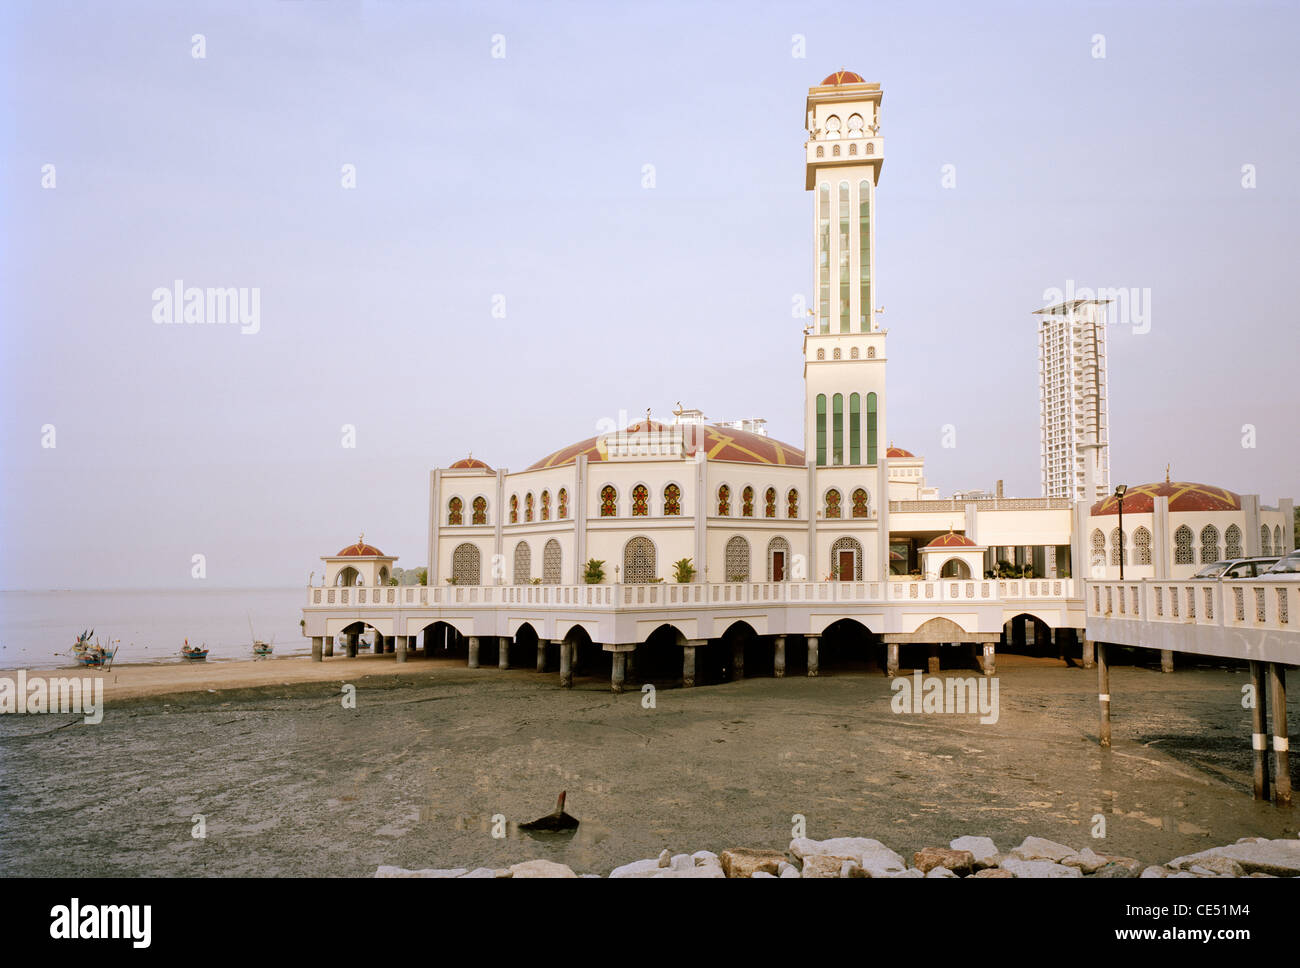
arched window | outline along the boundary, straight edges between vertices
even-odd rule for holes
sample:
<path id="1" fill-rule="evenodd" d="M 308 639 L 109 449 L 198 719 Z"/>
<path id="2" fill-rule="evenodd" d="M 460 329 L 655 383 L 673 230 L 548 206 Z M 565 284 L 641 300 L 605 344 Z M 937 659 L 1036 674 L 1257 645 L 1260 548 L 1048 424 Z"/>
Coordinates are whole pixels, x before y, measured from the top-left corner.
<path id="1" fill-rule="evenodd" d="M 849 464 L 855 466 L 860 464 L 860 428 L 861 416 L 860 412 L 861 402 L 860 396 L 857 392 L 850 394 L 849 401 Z M 856 357 L 856 347 L 853 353 Z"/>
<path id="2" fill-rule="evenodd" d="M 531 551 L 529 545 L 524 541 L 519 541 L 514 549 L 513 562 L 513 584 L 525 584 L 531 582 Z"/>
<path id="3" fill-rule="evenodd" d="M 464 543 L 457 546 L 454 550 L 452 559 L 453 583 L 459 585 L 480 585 L 480 554 L 479 549 L 476 545 L 469 543 Z"/>
<path id="4" fill-rule="evenodd" d="M 525 497 L 525 522 L 531 522 L 534 520 L 534 496 L 532 492 L 528 492 Z"/>
<path id="5" fill-rule="evenodd" d="M 1240 528 L 1235 524 L 1228 526 L 1225 532 L 1225 557 L 1230 558 L 1238 558 L 1243 556 L 1242 545 L 1242 533 Z"/>
<path id="6" fill-rule="evenodd" d="M 540 513 L 542 522 L 550 520 L 550 492 L 547 490 L 542 490 L 540 497 Z"/>
<path id="7" fill-rule="evenodd" d="M 842 355 L 841 348 L 837 347 L 833 349 L 833 360 L 840 360 Z"/>
<path id="8" fill-rule="evenodd" d="M 825 359 L 825 352 L 824 348 L 818 348 L 816 356 L 817 360 L 821 361 Z"/>
<path id="9" fill-rule="evenodd" d="M 742 536 L 733 536 L 727 543 L 725 551 L 725 558 L 726 580 L 730 582 L 743 582 L 749 580 L 750 568 L 750 547 L 748 541 Z"/>
<path id="10" fill-rule="evenodd" d="M 647 537 L 637 536 L 629 540 L 625 546 L 624 553 L 623 581 L 627 583 L 650 583 L 656 580 L 656 554 L 654 546 Z"/>
<path id="11" fill-rule="evenodd" d="M 790 553 L 789 543 L 782 537 L 773 537 L 767 546 L 767 581 L 784 581 L 789 579 Z"/>
<path id="12" fill-rule="evenodd" d="M 1212 525 L 1206 525 L 1200 533 L 1201 551 L 1201 564 L 1207 564 L 1219 560 L 1219 531 Z"/>
<path id="13" fill-rule="evenodd" d="M 832 148 L 832 156 L 836 157 L 840 156 L 840 146 L 835 144 Z"/>
<path id="14" fill-rule="evenodd" d="M 681 491 L 679 486 L 675 484 L 669 484 L 664 488 L 663 507 L 663 514 L 666 516 L 676 516 L 680 515 L 680 499 Z"/>
<path id="15" fill-rule="evenodd" d="M 648 488 L 643 484 L 637 484 L 632 491 L 632 516 L 648 516 Z"/>
<path id="16" fill-rule="evenodd" d="M 851 496 L 852 504 L 851 514 L 853 518 L 866 518 L 869 516 L 868 499 L 868 492 L 862 488 L 858 488 L 853 491 Z"/>
<path id="17" fill-rule="evenodd" d="M 544 547 L 543 558 L 543 584 L 560 584 L 562 574 L 562 552 L 560 544 L 556 539 L 552 538 L 547 541 Z"/>
<path id="18" fill-rule="evenodd" d="M 775 487 L 768 487 L 765 492 L 765 505 L 764 509 L 766 518 L 776 518 L 776 507 L 777 493 Z"/>
<path id="19" fill-rule="evenodd" d="M 450 526 L 458 526 L 463 524 L 463 503 L 460 497 L 452 497 L 448 503 L 448 517 L 447 524 Z"/>
<path id="20" fill-rule="evenodd" d="M 862 581 L 863 560 L 862 547 L 856 539 L 849 537 L 842 537 L 833 543 L 831 547 L 831 574 L 835 580 L 846 581 Z M 851 568 L 849 557 L 852 553 Z"/>
<path id="21" fill-rule="evenodd" d="M 829 519 L 833 518 L 837 519 L 841 517 L 841 497 L 840 492 L 836 489 L 831 489 L 826 493 L 825 500 L 825 517 Z"/>
<path id="22" fill-rule="evenodd" d="M 1192 546 L 1193 540 L 1193 534 L 1190 528 L 1182 524 L 1175 532 L 1175 565 L 1190 564 L 1194 562 Z"/>
<path id="23" fill-rule="evenodd" d="M 342 569 L 336 577 L 336 585 L 343 587 L 351 587 L 360 584 L 360 575 L 356 568 L 348 566 Z"/>
<path id="24" fill-rule="evenodd" d="M 826 119 L 825 126 L 828 139 L 838 139 L 841 135 L 841 119 L 835 115 L 831 115 Z"/>
<path id="25" fill-rule="evenodd" d="M 485 525 L 487 522 L 487 504 L 486 499 L 482 496 L 476 496 L 472 502 L 472 523 L 475 525 Z"/>
<path id="26" fill-rule="evenodd" d="M 951 579 L 969 579 L 971 575 L 969 566 L 964 560 L 954 558 L 946 561 L 943 565 L 940 571 L 940 578 Z"/>
<path id="27" fill-rule="evenodd" d="M 1267 525 L 1260 527 L 1261 545 L 1261 554 L 1267 556 L 1271 554 L 1271 531 Z"/>
<path id="28" fill-rule="evenodd" d="M 601 500 L 600 513 L 601 517 L 617 517 L 617 490 L 611 485 L 607 485 L 602 488 L 600 495 Z"/>
<path id="29" fill-rule="evenodd" d="M 827 436 L 826 417 L 827 399 L 825 394 L 818 394 L 816 400 L 816 460 L 817 466 L 825 466 L 827 454 Z"/>
<path id="30" fill-rule="evenodd" d="M 818 145 L 816 148 L 816 157 L 824 157 L 824 146 Z"/>
<path id="31" fill-rule="evenodd" d="M 1125 536 L 1121 533 L 1119 527 L 1113 528 L 1110 535 L 1111 551 L 1111 565 L 1115 566 L 1128 563 L 1126 552 L 1126 543 Z"/>
<path id="32" fill-rule="evenodd" d="M 867 464 L 873 466 L 877 464 L 877 396 L 875 392 L 867 393 L 866 403 Z"/>
<path id="33" fill-rule="evenodd" d="M 876 350 L 874 346 L 868 347 L 867 358 L 871 359 L 876 357 Z"/>
<path id="34" fill-rule="evenodd" d="M 518 523 L 519 517 L 519 504 L 517 495 L 512 494 L 510 498 L 509 507 L 510 524 L 514 524 Z"/>
<path id="35" fill-rule="evenodd" d="M 1093 567 L 1100 567 L 1105 565 L 1105 537 L 1103 532 L 1099 529 L 1094 529 L 1090 537 L 1091 547 L 1091 551 L 1090 562 Z"/>
<path id="36" fill-rule="evenodd" d="M 559 519 L 567 519 L 568 515 L 568 496 L 566 488 L 561 488 L 557 494 L 557 510 Z"/>
<path id="37" fill-rule="evenodd" d="M 742 517 L 754 517 L 754 487 L 746 485 L 742 491 Z"/>
<path id="38" fill-rule="evenodd" d="M 860 354 L 858 346 L 853 346 L 855 347 L 851 347 L 850 354 L 850 359 L 858 359 Z"/>
<path id="39" fill-rule="evenodd" d="M 798 518 L 799 514 L 799 500 L 797 490 L 792 488 L 788 491 L 787 498 L 787 518 L 792 519 Z"/>
<path id="40" fill-rule="evenodd" d="M 718 488 L 717 497 L 717 514 L 720 516 L 730 516 L 730 489 L 728 485 L 724 484 Z"/>
<path id="41" fill-rule="evenodd" d="M 832 461 L 834 466 L 842 466 L 844 461 L 843 438 L 843 406 L 844 402 L 842 394 L 837 393 L 832 396 L 832 425 L 831 438 Z"/>
<path id="42" fill-rule="evenodd" d="M 1139 527 L 1133 533 L 1135 565 L 1152 565 L 1151 548 L 1152 534 L 1146 527 Z"/>
<path id="43" fill-rule="evenodd" d="M 1282 539 L 1282 533 L 1280 525 L 1274 526 L 1274 553 L 1281 556 L 1284 551 Z"/>
<path id="44" fill-rule="evenodd" d="M 849 144 L 849 155 L 853 156 L 857 155 L 857 144 Z"/>

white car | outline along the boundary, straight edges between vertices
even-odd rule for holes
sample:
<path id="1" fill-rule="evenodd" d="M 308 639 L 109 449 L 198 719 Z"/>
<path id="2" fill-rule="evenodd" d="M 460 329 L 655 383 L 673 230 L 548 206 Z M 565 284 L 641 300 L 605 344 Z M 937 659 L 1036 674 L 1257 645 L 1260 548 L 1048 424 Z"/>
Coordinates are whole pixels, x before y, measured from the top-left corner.
<path id="1" fill-rule="evenodd" d="M 1260 573 L 1257 577 L 1264 579 L 1276 579 L 1300 581 L 1300 549 L 1280 559 L 1268 569 Z"/>

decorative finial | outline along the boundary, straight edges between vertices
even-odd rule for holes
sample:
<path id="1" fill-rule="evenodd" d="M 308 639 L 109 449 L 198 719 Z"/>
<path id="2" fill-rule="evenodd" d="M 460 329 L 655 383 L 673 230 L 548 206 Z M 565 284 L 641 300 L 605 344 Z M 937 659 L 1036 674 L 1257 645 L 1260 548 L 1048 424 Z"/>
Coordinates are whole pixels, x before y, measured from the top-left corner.
<path id="1" fill-rule="evenodd" d="M 359 533 L 358 546 L 357 544 L 358 549 L 362 549 L 364 546 L 364 532 Z"/>
<path id="2" fill-rule="evenodd" d="M 1167 463 L 1166 468 L 1166 484 L 1170 483 L 1170 465 L 1171 464 Z"/>
<path id="3" fill-rule="evenodd" d="M 646 410 L 647 431 L 649 427 L 651 416 L 651 408 L 648 407 Z"/>

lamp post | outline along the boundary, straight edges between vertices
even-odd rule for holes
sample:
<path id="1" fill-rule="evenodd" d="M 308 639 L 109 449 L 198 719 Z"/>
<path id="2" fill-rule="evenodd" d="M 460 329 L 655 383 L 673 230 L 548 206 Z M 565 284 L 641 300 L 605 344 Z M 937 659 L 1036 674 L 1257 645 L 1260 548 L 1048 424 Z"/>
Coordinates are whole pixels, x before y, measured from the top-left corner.
<path id="1" fill-rule="evenodd" d="M 1122 582 L 1124 578 L 1125 540 L 1125 533 L 1123 527 L 1123 501 L 1127 488 L 1124 484 L 1116 485 L 1114 493 L 1118 503 L 1119 557 L 1119 577 Z"/>

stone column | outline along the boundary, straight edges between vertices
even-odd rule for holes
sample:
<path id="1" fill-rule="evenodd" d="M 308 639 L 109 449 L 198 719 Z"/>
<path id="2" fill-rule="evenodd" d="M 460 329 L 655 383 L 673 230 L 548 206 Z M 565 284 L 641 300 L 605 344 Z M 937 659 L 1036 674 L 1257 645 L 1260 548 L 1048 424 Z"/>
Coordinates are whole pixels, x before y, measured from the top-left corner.
<path id="1" fill-rule="evenodd" d="M 682 681 L 683 687 L 694 687 L 696 683 L 696 645 L 687 645 L 683 647 L 683 677 Z"/>
<path id="2" fill-rule="evenodd" d="M 395 661 L 399 663 L 403 663 L 407 661 L 408 655 L 408 637 L 404 635 L 395 636 Z"/>
<path id="3" fill-rule="evenodd" d="M 355 632 L 349 632 L 346 639 L 347 645 L 347 657 L 354 658 L 357 656 L 359 633 Z"/>
<path id="4" fill-rule="evenodd" d="M 383 638 L 384 648 L 385 653 L 395 653 L 395 636 L 388 636 Z"/>
<path id="5" fill-rule="evenodd" d="M 615 694 L 620 694 L 624 692 L 624 686 L 626 670 L 626 652 L 613 652 L 612 658 L 611 691 Z"/>
<path id="6" fill-rule="evenodd" d="M 1285 665 L 1274 662 L 1269 664 L 1269 680 L 1272 711 L 1272 724 L 1274 759 L 1274 804 L 1279 807 L 1290 807 L 1292 803 L 1292 790 L 1290 778 L 1286 694 Z"/>
<path id="7" fill-rule="evenodd" d="M 1083 668 L 1088 669 L 1093 668 L 1095 663 L 1095 646 L 1093 640 L 1085 637 L 1083 640 L 1082 651 Z"/>
<path id="8" fill-rule="evenodd" d="M 786 666 L 786 657 L 785 652 L 786 638 L 783 634 L 775 637 L 774 652 L 774 674 L 776 678 L 781 678 L 785 676 Z"/>
<path id="9" fill-rule="evenodd" d="M 630 681 L 634 680 L 635 674 L 635 669 L 636 645 L 626 653 L 626 669 L 625 671 L 626 679 Z"/>
<path id="10" fill-rule="evenodd" d="M 311 651 L 312 661 L 318 662 L 322 661 L 323 655 L 323 641 L 321 636 L 312 636 L 312 646 Z"/>
<path id="11" fill-rule="evenodd" d="M 385 651 L 385 636 L 376 630 L 374 638 L 374 644 L 372 654 L 377 655 L 383 654 Z"/>
<path id="12" fill-rule="evenodd" d="M 810 678 L 819 676 L 819 658 L 818 654 L 819 636 L 807 636 L 807 674 Z"/>
<path id="13" fill-rule="evenodd" d="M 548 641 L 539 637 L 537 645 L 536 666 L 536 672 L 543 673 L 546 671 L 546 653 Z"/>
<path id="14" fill-rule="evenodd" d="M 504 670 L 509 668 L 509 647 L 512 640 L 508 637 L 498 637 L 498 668 Z"/>
<path id="15" fill-rule="evenodd" d="M 936 674 L 940 672 L 940 667 L 939 644 L 930 644 L 928 647 L 927 668 L 927 672 L 931 674 Z"/>
<path id="16" fill-rule="evenodd" d="M 1162 673 L 1174 673 L 1174 658 L 1172 650 L 1160 650 L 1161 664 L 1161 669 Z"/>
<path id="17" fill-rule="evenodd" d="M 560 685 L 564 688 L 571 688 L 573 683 L 572 666 L 572 643 L 563 639 L 560 643 Z"/>
<path id="18" fill-rule="evenodd" d="M 981 660 L 981 665 L 982 671 L 985 676 L 990 676 L 995 675 L 996 671 L 995 660 L 995 644 L 991 642 L 983 643 L 983 650 Z"/>
<path id="19" fill-rule="evenodd" d="M 468 640 L 468 657 L 467 666 L 472 669 L 479 668 L 479 638 L 476 636 L 470 636 Z"/>
<path id="20" fill-rule="evenodd" d="M 1015 648 L 1023 652 L 1026 646 L 1026 617 L 1022 615 L 1013 618 L 1012 623 L 1012 643 Z"/>
<path id="21" fill-rule="evenodd" d="M 897 676 L 899 669 L 899 643 L 886 643 L 886 675 L 891 678 Z"/>
<path id="22" fill-rule="evenodd" d="M 334 655 L 335 635 L 326 635 L 324 641 L 324 657 L 331 657 Z"/>
<path id="23" fill-rule="evenodd" d="M 732 681 L 744 680 L 744 643 L 742 639 L 738 639 L 732 643 Z"/>

